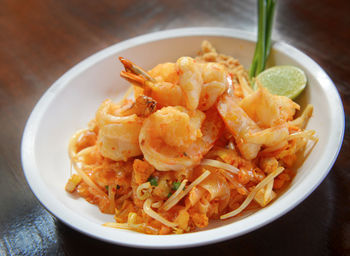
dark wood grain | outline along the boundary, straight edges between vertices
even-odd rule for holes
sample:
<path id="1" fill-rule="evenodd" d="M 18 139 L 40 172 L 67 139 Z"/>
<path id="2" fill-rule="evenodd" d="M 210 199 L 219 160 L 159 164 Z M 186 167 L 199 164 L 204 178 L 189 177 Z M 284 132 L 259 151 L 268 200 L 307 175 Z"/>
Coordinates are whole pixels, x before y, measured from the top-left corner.
<path id="1" fill-rule="evenodd" d="M 279 1 L 274 33 L 274 38 L 288 42 L 305 52 L 322 66 L 334 81 L 341 95 L 346 113 L 346 131 L 341 152 L 330 174 L 311 196 L 291 212 L 272 223 L 254 232 L 232 240 L 199 248 L 160 251 L 135 249 L 112 245 L 90 238 L 71 229 L 52 217 L 39 203 L 29 189 L 22 171 L 20 157 L 20 141 L 25 123 L 34 105 L 49 86 L 68 69 L 93 53 L 118 42 L 144 33 L 173 28 L 193 26 L 217 26 L 256 31 L 256 0 L 245 1 L 235 0 L 218 1 L 154 0 L 145 1 L 129 0 L 125 1 L 107 0 L 94 1 L 80 0 L 0 0 L 0 142 L 0 255 L 126 255 L 208 255 L 282 255 L 350 255 L 350 140 L 349 136 L 350 88 L 350 0 L 287 0 Z"/>

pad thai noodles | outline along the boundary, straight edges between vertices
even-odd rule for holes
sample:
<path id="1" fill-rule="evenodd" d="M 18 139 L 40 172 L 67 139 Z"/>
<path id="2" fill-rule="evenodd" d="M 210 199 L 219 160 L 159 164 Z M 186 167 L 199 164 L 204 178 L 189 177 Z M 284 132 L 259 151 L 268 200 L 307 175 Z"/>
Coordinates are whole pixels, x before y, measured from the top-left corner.
<path id="1" fill-rule="evenodd" d="M 217 53 L 214 47 L 205 40 L 197 57 L 181 57 L 174 63 L 162 63 L 147 72 L 127 59 L 119 58 L 125 69 L 120 75 L 131 83 L 130 89 L 121 101 L 117 103 L 109 99 L 105 100 L 98 109 L 94 119 L 88 124 L 88 128 L 76 132 L 71 139 L 69 145 L 69 155 L 75 171 L 66 184 L 66 191 L 77 194 L 92 204 L 97 205 L 102 213 L 114 214 L 115 222 L 105 223 L 107 227 L 126 229 L 156 235 L 177 234 L 194 231 L 207 226 L 214 219 L 227 219 L 264 207 L 273 201 L 291 181 L 295 174 L 295 163 L 309 142 L 316 142 L 315 131 L 305 129 L 307 123 L 312 114 L 313 108 L 310 104 L 301 112 L 299 105 L 287 97 L 274 95 L 256 81 L 258 89 L 253 91 L 247 72 L 239 62 L 232 57 Z M 301 114 L 295 117 L 298 110 Z"/>

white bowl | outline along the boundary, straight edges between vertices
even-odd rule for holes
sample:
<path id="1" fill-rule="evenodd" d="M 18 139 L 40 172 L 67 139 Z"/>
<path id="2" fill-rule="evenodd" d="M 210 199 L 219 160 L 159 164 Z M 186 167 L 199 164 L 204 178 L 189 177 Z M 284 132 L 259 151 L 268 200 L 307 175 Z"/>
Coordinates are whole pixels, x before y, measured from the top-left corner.
<path id="1" fill-rule="evenodd" d="M 100 213 L 97 207 L 80 198 L 76 198 L 65 192 L 64 187 L 69 177 L 70 165 L 67 150 L 69 138 L 76 130 L 86 127 L 88 121 L 92 119 L 100 103 L 107 98 L 116 98 L 124 93 L 128 87 L 126 82 L 120 78 L 119 73 L 123 68 L 116 57 L 123 56 L 146 68 L 151 68 L 156 64 L 168 61 L 175 61 L 178 57 L 186 55 L 195 56 L 199 49 L 202 40 L 207 39 L 222 53 L 236 57 L 248 69 L 251 61 L 255 45 L 255 36 L 242 31 L 220 28 L 185 28 L 153 33 L 134 38 L 114 45 L 91 56 L 68 71 L 51 86 L 36 105 L 28 121 L 23 135 L 22 148 L 22 160 L 24 172 L 31 189 L 43 205 L 53 214 L 69 226 L 90 236 L 109 242 L 133 247 L 156 248 L 177 248 L 203 245 L 233 238 L 251 231 L 269 223 L 292 209 L 308 196 L 320 183 L 330 170 L 341 147 L 344 129 L 344 113 L 340 97 L 332 81 L 317 63 L 295 48 L 283 42 L 276 42 L 273 47 L 271 58 L 274 64 L 290 64 L 300 67 L 307 75 L 309 83 L 300 100 L 314 105 L 314 114 L 307 127 L 316 130 L 319 141 L 301 167 L 288 190 L 270 205 L 243 219 L 214 222 L 204 231 L 178 235 L 154 236 L 123 230 L 108 228 L 100 225 L 113 220 L 113 216 Z"/>

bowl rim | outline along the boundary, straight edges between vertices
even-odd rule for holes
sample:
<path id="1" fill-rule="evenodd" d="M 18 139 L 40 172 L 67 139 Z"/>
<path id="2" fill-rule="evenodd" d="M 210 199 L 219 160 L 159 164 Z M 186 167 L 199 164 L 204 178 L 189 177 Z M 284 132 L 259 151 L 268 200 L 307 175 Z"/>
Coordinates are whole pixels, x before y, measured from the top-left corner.
<path id="1" fill-rule="evenodd" d="M 327 74 L 318 64 L 305 54 L 287 43 L 278 41 L 273 44 L 273 49 L 282 51 L 289 56 L 297 56 L 300 62 L 307 64 L 309 70 L 317 75 L 317 81 L 323 89 L 327 89 L 327 93 L 332 100 L 330 111 L 334 122 L 333 127 L 336 132 L 332 135 L 332 150 L 328 156 L 321 159 L 317 166 L 323 164 L 322 172 L 312 180 L 312 186 L 299 188 L 291 200 L 282 202 L 282 210 L 275 211 L 273 204 L 269 207 L 259 210 L 255 215 L 260 216 L 253 223 L 248 216 L 242 220 L 209 230 L 178 235 L 168 235 L 156 237 L 135 232 L 126 232 L 122 233 L 118 230 L 103 227 L 80 217 L 77 213 L 67 207 L 51 194 L 47 193 L 46 186 L 39 174 L 34 151 L 37 131 L 47 107 L 58 92 L 65 89 L 65 85 L 72 79 L 88 68 L 117 52 L 136 46 L 164 39 L 195 36 L 216 36 L 234 38 L 254 42 L 256 37 L 254 33 L 229 28 L 211 27 L 190 27 L 160 31 L 138 36 L 128 40 L 117 43 L 94 54 L 75 65 L 53 83 L 36 104 L 27 121 L 23 134 L 21 148 L 22 167 L 27 181 L 32 191 L 39 201 L 48 211 L 70 227 L 87 235 L 103 241 L 131 247 L 160 249 L 171 248 L 181 248 L 205 245 L 230 239 L 245 234 L 268 224 L 291 210 L 304 200 L 322 181 L 331 169 L 339 153 L 343 141 L 345 120 L 343 105 L 339 94 L 335 86 Z M 233 227 L 239 231 L 232 232 Z"/>

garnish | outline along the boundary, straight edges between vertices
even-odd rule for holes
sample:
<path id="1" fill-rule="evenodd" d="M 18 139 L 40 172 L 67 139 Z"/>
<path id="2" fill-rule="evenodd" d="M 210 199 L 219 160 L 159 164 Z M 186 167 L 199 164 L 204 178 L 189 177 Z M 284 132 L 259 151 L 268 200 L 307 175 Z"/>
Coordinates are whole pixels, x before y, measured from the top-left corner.
<path id="1" fill-rule="evenodd" d="M 287 65 L 289 66 L 275 66 L 267 69 L 261 73 L 256 77 L 256 84 L 259 83 L 264 87 L 267 88 L 270 93 L 281 96 L 285 96 L 291 99 L 295 98 L 303 91 L 306 86 L 307 82 L 307 78 L 304 72 L 300 69 L 296 67 Z"/>
<path id="2" fill-rule="evenodd" d="M 148 183 L 149 181 L 151 185 L 154 186 L 158 186 L 158 177 L 154 177 L 152 176 L 148 179 Z"/>
<path id="3" fill-rule="evenodd" d="M 251 67 L 250 68 L 249 75 L 251 79 L 256 76 L 265 69 L 266 62 L 270 52 L 271 44 L 271 38 L 272 30 L 274 15 L 275 7 L 277 0 L 258 0 L 258 37 Z"/>
<path id="4" fill-rule="evenodd" d="M 173 190 L 177 190 L 181 184 L 181 182 L 173 182 L 172 187 Z"/>

